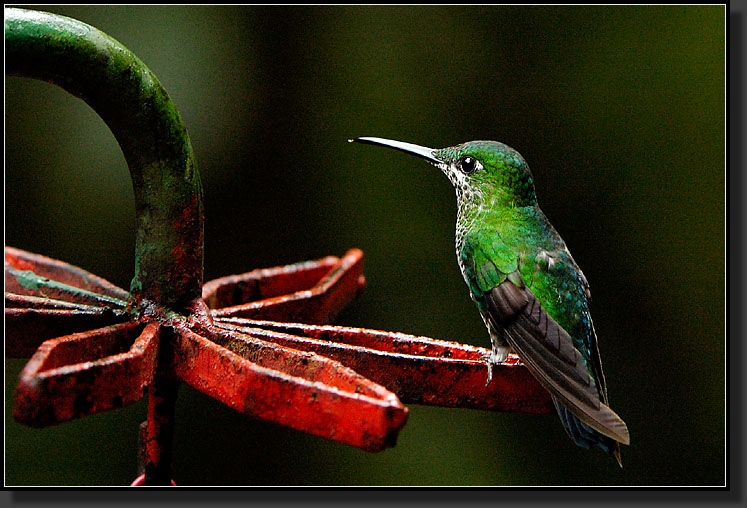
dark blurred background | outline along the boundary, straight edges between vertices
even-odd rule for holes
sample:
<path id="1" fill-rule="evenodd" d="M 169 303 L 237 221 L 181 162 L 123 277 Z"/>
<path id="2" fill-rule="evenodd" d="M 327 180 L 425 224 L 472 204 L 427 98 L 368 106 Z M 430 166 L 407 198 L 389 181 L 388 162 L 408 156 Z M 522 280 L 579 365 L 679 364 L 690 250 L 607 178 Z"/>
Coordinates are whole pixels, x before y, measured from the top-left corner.
<path id="1" fill-rule="evenodd" d="M 371 134 L 440 148 L 473 139 L 498 139 L 522 152 L 533 171 L 542 208 L 563 237 L 592 286 L 592 306 L 613 408 L 628 422 L 632 445 L 623 448 L 624 470 L 609 455 L 573 446 L 556 417 L 413 406 L 396 447 L 374 454 L 248 418 L 183 385 L 178 398 L 173 476 L 182 485 L 719 485 L 725 483 L 725 6 L 301 7 L 36 6 L 90 23 L 122 42 L 153 69 L 171 95 L 190 132 L 205 190 L 205 279 L 363 249 L 368 287 L 338 319 L 340 324 L 398 331 L 487 346 L 488 336 L 460 276 L 453 250 L 455 199 L 449 182 L 433 166 L 395 151 L 347 143 L 348 138 Z M 5 244 L 71 262 L 128 289 L 133 273 L 134 200 L 125 160 L 108 128 L 86 104 L 50 84 L 12 77 L 6 80 Z M 125 485 L 136 477 L 137 426 L 145 417 L 145 402 L 39 431 L 20 425 L 11 416 L 13 390 L 24 361 L 9 359 L 6 363 L 5 482 L 9 485 Z"/>

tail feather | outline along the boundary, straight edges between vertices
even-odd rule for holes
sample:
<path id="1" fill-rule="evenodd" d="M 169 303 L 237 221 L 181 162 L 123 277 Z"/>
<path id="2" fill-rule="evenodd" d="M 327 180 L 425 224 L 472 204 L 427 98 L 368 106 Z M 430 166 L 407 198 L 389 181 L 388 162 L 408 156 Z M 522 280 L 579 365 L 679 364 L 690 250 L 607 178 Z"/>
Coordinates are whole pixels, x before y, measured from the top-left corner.
<path id="1" fill-rule="evenodd" d="M 604 451 L 613 455 L 622 469 L 622 464 L 620 450 L 620 443 L 613 439 L 598 432 L 579 419 L 553 396 L 553 401 L 562 424 L 568 435 L 579 446 L 588 449 L 594 445 L 599 447 Z"/>

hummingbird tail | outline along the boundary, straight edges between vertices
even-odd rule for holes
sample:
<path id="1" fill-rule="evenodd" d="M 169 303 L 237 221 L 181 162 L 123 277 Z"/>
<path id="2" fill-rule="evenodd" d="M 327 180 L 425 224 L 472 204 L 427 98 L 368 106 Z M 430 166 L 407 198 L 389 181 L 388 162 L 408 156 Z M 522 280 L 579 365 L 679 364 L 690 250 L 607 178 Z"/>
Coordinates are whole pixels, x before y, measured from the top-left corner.
<path id="1" fill-rule="evenodd" d="M 616 459 L 621 469 L 622 468 L 623 468 L 621 457 L 620 447 L 620 443 L 615 441 L 613 446 L 614 446 L 613 450 L 612 452 Z"/>
<path id="2" fill-rule="evenodd" d="M 562 424 L 568 435 L 579 446 L 587 449 L 594 445 L 596 445 L 606 452 L 614 455 L 621 468 L 622 466 L 619 442 L 598 432 L 590 427 L 579 419 L 553 396 L 553 401 Z"/>

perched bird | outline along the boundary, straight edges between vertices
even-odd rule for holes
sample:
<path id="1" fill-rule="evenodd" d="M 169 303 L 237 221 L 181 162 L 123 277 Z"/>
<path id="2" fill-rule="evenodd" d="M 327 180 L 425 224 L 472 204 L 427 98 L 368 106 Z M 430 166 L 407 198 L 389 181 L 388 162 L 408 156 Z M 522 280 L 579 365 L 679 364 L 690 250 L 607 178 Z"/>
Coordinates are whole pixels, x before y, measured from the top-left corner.
<path id="1" fill-rule="evenodd" d="M 559 235 L 538 206 L 532 175 L 526 162 L 518 152 L 502 143 L 491 141 L 474 141 L 442 149 L 433 149 L 404 142 L 372 137 L 361 137 L 351 141 L 388 147 L 421 157 L 438 167 L 450 180 L 456 191 L 458 210 L 456 226 L 456 254 L 461 272 L 489 333 L 493 352 L 486 358 L 488 366 L 487 383 L 492 379 L 492 366 L 505 360 L 512 349 L 534 376 L 550 393 L 564 428 L 577 445 L 586 448 L 595 445 L 614 455 L 621 467 L 620 443 L 629 444 L 629 432 L 623 420 L 608 407 L 608 398 L 596 336 L 589 310 L 590 292 L 588 282 Z"/>

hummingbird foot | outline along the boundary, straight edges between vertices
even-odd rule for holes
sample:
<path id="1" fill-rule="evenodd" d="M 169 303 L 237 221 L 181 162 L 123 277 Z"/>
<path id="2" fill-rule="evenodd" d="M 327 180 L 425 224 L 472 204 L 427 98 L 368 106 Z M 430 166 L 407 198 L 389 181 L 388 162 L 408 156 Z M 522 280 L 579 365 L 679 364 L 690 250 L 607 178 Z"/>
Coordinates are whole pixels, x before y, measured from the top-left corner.
<path id="1" fill-rule="evenodd" d="M 492 370 L 494 365 L 502 363 L 506 360 L 511 349 L 509 346 L 493 346 L 492 352 L 481 357 L 481 360 L 486 362 L 488 369 L 488 374 L 486 384 L 487 387 L 492 380 Z"/>

